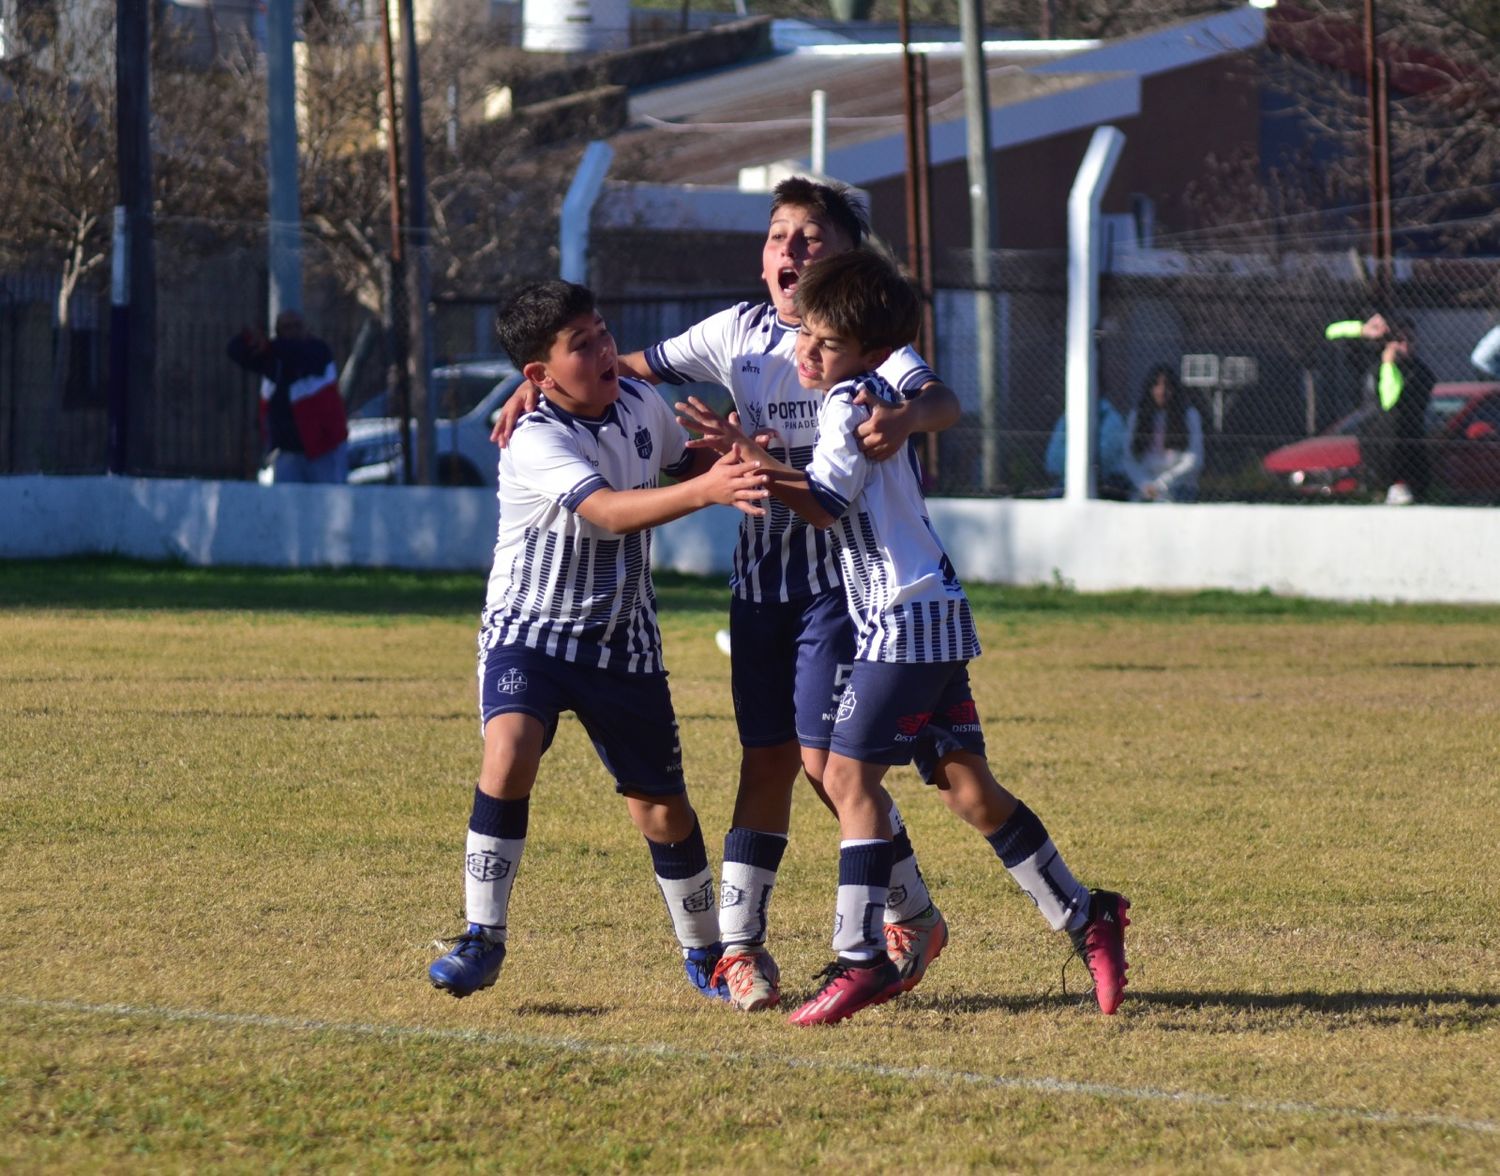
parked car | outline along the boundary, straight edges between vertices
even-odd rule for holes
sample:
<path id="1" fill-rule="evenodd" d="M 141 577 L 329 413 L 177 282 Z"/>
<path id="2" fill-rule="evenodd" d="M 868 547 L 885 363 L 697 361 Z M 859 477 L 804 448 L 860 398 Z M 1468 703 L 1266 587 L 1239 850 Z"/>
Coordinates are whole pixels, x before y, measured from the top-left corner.
<path id="1" fill-rule="evenodd" d="M 1434 497 L 1467 502 L 1500 502 L 1500 382 L 1436 383 L 1425 421 L 1431 449 Z M 1318 435 L 1273 450 L 1262 459 L 1262 468 L 1285 489 L 1298 496 L 1337 499 L 1354 497 L 1369 491 L 1358 440 L 1363 427 L 1377 409 L 1369 404 L 1334 423 Z"/>
<path id="2" fill-rule="evenodd" d="M 436 422 L 437 483 L 452 486 L 497 486 L 499 449 L 488 439 L 498 411 L 522 380 L 508 360 L 496 358 L 468 360 L 435 368 L 432 373 L 440 414 Z M 404 480 L 399 419 L 386 390 L 349 410 L 349 484 L 397 483 Z M 256 479 L 263 485 L 274 481 L 271 457 L 266 458 Z M 412 444 L 416 441 L 416 421 L 410 423 Z"/>

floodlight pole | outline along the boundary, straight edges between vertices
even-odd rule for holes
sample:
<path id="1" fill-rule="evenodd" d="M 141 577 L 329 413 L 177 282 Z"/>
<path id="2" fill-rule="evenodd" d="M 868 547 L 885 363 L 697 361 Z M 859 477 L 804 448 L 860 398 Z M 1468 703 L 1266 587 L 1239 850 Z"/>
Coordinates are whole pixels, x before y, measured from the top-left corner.
<path id="1" fill-rule="evenodd" d="M 411 399 L 408 366 L 408 324 L 398 311 L 405 301 L 406 279 L 403 246 L 403 204 L 400 185 L 400 140 L 395 93 L 393 41 L 390 16 L 390 0 L 380 0 L 384 78 L 384 107 L 387 137 L 387 157 L 390 233 L 388 305 L 390 309 L 389 338 L 391 346 L 391 368 L 394 374 L 394 410 L 398 419 L 403 483 L 413 483 L 413 460 L 411 440 Z"/>
<path id="2" fill-rule="evenodd" d="M 156 343 L 156 314 L 150 134 L 150 14 L 147 0 L 118 0 L 116 7 L 116 155 L 119 202 L 115 211 L 111 320 L 111 367 L 107 417 L 107 466 L 111 473 L 124 474 L 131 463 L 131 420 L 141 418 L 154 378 Z"/>
<path id="3" fill-rule="evenodd" d="M 1369 154 L 1369 225 L 1371 254 L 1375 268 L 1374 283 L 1378 301 L 1383 304 L 1389 299 L 1393 248 L 1391 234 L 1388 96 L 1386 63 L 1378 57 L 1376 0 L 1363 0 L 1363 34 L 1365 74 L 1367 89 L 1367 139 Z"/>
<path id="4" fill-rule="evenodd" d="M 989 105 L 983 53 L 983 0 L 961 0 L 960 6 L 970 212 L 971 257 L 976 322 L 977 374 L 981 412 L 981 480 L 985 490 L 998 490 L 1001 484 L 999 432 L 1002 424 L 996 340 L 994 277 L 991 252 L 996 236 L 995 211 L 991 194 L 990 171 Z"/>

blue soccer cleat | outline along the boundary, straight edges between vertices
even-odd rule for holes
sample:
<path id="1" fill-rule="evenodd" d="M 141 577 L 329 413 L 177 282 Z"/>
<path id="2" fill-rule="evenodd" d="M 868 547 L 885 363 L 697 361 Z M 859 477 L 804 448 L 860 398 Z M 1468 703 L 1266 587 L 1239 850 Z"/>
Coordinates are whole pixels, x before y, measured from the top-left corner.
<path id="1" fill-rule="evenodd" d="M 434 987 L 448 992 L 457 999 L 495 985 L 506 955 L 506 948 L 504 942 L 487 940 L 482 926 L 469 924 L 466 932 L 459 937 L 453 950 L 433 962 L 429 969 L 429 978 Z"/>
<path id="2" fill-rule="evenodd" d="M 724 950 L 721 943 L 716 942 L 707 946 L 683 949 L 684 967 L 688 980 L 700 994 L 710 999 L 726 1001 L 730 1000 L 729 990 L 722 977 L 714 975 Z"/>

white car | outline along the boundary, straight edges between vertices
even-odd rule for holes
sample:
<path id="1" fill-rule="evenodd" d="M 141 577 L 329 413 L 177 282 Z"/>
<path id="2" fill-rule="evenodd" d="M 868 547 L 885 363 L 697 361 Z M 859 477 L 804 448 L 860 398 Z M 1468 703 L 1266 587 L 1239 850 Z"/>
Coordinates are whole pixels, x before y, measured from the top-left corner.
<path id="1" fill-rule="evenodd" d="M 469 360 L 434 369 L 433 378 L 440 414 L 435 423 L 437 464 L 435 482 L 448 486 L 496 487 L 499 449 L 489 438 L 497 413 L 522 380 L 508 359 Z M 349 484 L 388 484 L 404 482 L 399 417 L 387 415 L 389 392 L 383 392 L 352 413 L 349 422 Z M 410 425 L 411 444 L 416 445 L 417 427 L 414 419 Z"/>

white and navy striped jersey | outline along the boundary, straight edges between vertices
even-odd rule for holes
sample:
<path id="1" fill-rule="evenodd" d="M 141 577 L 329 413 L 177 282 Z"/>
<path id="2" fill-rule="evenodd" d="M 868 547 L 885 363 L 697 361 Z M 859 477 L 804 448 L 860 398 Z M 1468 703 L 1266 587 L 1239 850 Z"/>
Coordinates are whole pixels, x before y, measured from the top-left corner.
<path id="1" fill-rule="evenodd" d="M 661 642 L 650 570 L 650 529 L 622 536 L 592 524 L 576 513 L 578 506 L 598 488 L 625 490 L 657 486 L 660 473 L 681 474 L 693 462 L 687 435 L 661 396 L 648 384 L 622 378 L 619 397 L 599 421 L 580 418 L 543 399 L 536 410 L 523 416 L 499 461 L 499 527 L 480 640 L 482 649 L 517 643 L 579 665 L 646 673 L 662 672 Z"/>
<path id="2" fill-rule="evenodd" d="M 861 454 L 854 431 L 871 413 L 852 401 L 862 388 L 891 403 L 897 393 L 876 373 L 835 385 L 824 397 L 817 448 L 806 470 L 813 496 L 837 520 L 827 532 L 834 537 L 851 614 L 856 625 L 857 660 L 902 663 L 954 662 L 978 656 L 980 648 L 969 602 L 926 512 L 914 446 L 908 445 L 906 454 L 878 463 Z"/>
<path id="3" fill-rule="evenodd" d="M 816 443 L 822 392 L 802 388 L 796 376 L 795 347 L 798 328 L 781 322 L 772 303 L 739 303 L 648 349 L 645 358 L 655 374 L 665 383 L 712 382 L 728 388 L 746 434 L 775 429 L 781 442 L 771 447 L 774 455 L 800 470 L 806 467 Z M 732 591 L 739 597 L 753 601 L 800 600 L 838 587 L 838 564 L 827 537 L 773 499 L 762 517 L 742 516 L 733 562 Z M 903 396 L 913 396 L 937 376 L 910 347 L 895 351 L 879 371 Z"/>

